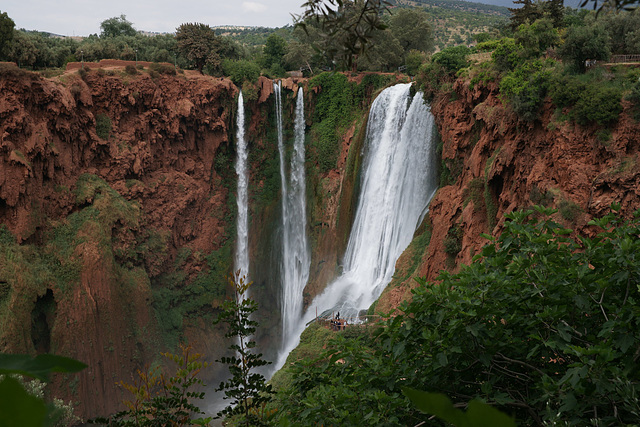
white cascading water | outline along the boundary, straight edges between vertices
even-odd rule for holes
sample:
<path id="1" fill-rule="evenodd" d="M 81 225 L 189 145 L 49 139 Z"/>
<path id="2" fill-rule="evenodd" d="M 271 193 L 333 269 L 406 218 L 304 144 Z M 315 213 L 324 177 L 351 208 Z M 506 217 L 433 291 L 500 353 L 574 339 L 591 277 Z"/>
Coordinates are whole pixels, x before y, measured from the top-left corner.
<path id="1" fill-rule="evenodd" d="M 235 165 L 235 170 L 238 177 L 237 194 L 237 207 L 238 211 L 237 226 L 237 235 L 235 261 L 235 269 L 237 273 L 237 278 L 245 277 L 245 282 L 249 282 L 248 227 L 248 172 L 247 165 L 248 157 L 247 142 L 245 138 L 245 122 L 242 90 L 238 97 L 236 142 L 237 146 L 237 157 Z"/>
<path id="2" fill-rule="evenodd" d="M 298 89 L 294 131 L 295 135 L 293 150 L 290 164 L 289 179 L 287 179 L 282 124 L 281 86 L 274 83 L 274 89 L 276 96 L 276 111 L 278 131 L 278 143 L 282 189 L 282 235 L 283 249 L 281 267 L 281 299 L 282 343 L 288 342 L 302 315 L 303 291 L 309 276 L 310 256 L 306 228 L 306 199 L 305 160 L 305 137 L 304 96 L 302 87 Z"/>
<path id="3" fill-rule="evenodd" d="M 399 84 L 384 90 L 373 103 L 369 116 L 363 160 L 359 201 L 344 260 L 342 275 L 329 285 L 322 294 L 316 297 L 306 313 L 297 323 L 298 327 L 279 357 L 277 368 L 283 365 L 289 352 L 297 345 L 305 325 L 315 317 L 316 309 L 319 314 L 326 310 L 339 311 L 343 318 L 357 316 L 359 310 L 368 308 L 378 297 L 392 278 L 396 261 L 411 241 L 414 233 L 427 211 L 427 205 L 437 189 L 437 179 L 434 144 L 432 140 L 433 118 L 420 93 L 410 98 L 410 84 Z"/>

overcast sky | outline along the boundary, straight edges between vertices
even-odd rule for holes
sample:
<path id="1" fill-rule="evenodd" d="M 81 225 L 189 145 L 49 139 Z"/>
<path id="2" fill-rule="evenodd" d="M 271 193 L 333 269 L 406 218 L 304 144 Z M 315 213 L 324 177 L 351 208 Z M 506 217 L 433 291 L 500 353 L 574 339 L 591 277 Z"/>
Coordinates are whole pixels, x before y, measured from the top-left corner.
<path id="1" fill-rule="evenodd" d="M 306 0 L 134 0 L 1 0 L 0 12 L 6 12 L 14 21 L 17 28 L 42 31 L 71 36 L 83 36 L 100 33 L 100 23 L 106 19 L 124 14 L 137 30 L 160 32 L 174 32 L 176 27 L 183 23 L 199 22 L 213 26 L 232 25 L 279 27 L 292 23 L 291 13 L 298 14 L 302 12 L 301 5 Z"/>

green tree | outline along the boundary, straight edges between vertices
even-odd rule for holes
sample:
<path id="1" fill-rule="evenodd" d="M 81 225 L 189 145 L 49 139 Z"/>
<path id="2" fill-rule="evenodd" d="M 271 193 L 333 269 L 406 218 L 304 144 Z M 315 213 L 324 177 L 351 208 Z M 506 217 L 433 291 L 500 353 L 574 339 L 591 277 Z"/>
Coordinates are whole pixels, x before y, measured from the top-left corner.
<path id="1" fill-rule="evenodd" d="M 35 64 L 38 56 L 38 50 L 33 42 L 32 38 L 25 31 L 15 31 L 13 39 L 9 46 L 7 57 L 10 60 L 16 63 L 21 67 L 30 67 Z"/>
<path id="2" fill-rule="evenodd" d="M 0 15 L 0 58 L 3 58 L 6 50 L 9 45 L 13 39 L 14 35 L 14 29 L 15 25 L 14 21 L 10 18 L 6 12 L 2 12 Z"/>
<path id="3" fill-rule="evenodd" d="M 545 16 L 550 19 L 553 24 L 554 28 L 560 28 L 564 26 L 564 17 L 565 13 L 564 6 L 564 0 L 546 0 L 542 5 Z"/>
<path id="4" fill-rule="evenodd" d="M 636 362 L 640 340 L 640 305 L 637 297 L 640 284 L 640 211 L 627 221 L 617 212 L 620 206 L 613 206 L 611 213 L 590 222 L 593 234 L 589 237 L 577 236 L 553 220 L 556 211 L 541 207 L 508 214 L 502 234 L 483 249 L 473 262 L 456 274 L 443 272 L 435 284 L 420 280 L 411 301 L 400 306 L 401 314 L 389 319 L 383 327 L 359 334 L 338 334 L 319 358 L 291 365 L 291 386 L 280 393 L 281 413 L 300 421 L 333 425 L 349 424 L 351 419 L 371 420 L 370 425 L 377 425 L 379 414 L 383 414 L 385 425 L 415 425 L 424 420 L 401 393 L 406 387 L 444 393 L 460 406 L 474 397 L 515 416 L 520 425 L 627 425 L 637 423 L 639 411 L 640 373 Z"/>
<path id="5" fill-rule="evenodd" d="M 513 30 L 516 30 L 520 25 L 533 22 L 543 17 L 543 13 L 538 4 L 531 0 L 514 0 L 513 3 L 523 5 L 519 8 L 509 8 L 509 10 L 512 14 L 510 21 L 510 25 Z"/>
<path id="6" fill-rule="evenodd" d="M 387 28 L 381 17 L 383 11 L 387 10 L 388 3 L 383 0 L 309 0 L 302 6 L 307 10 L 301 15 L 296 17 L 296 26 L 306 30 L 309 24 L 314 24 L 319 31 L 320 38 L 315 47 L 331 60 L 344 67 L 351 68 L 359 56 L 365 53 L 370 47 L 375 32 Z"/>
<path id="7" fill-rule="evenodd" d="M 530 24 L 526 23 L 519 26 L 514 36 L 515 42 L 519 44 L 524 48 L 521 54 L 524 58 L 538 58 L 550 47 L 555 46 L 561 41 L 557 30 L 549 19 L 540 19 Z"/>
<path id="8" fill-rule="evenodd" d="M 372 47 L 362 56 L 358 60 L 358 69 L 372 71 L 394 71 L 405 62 L 402 47 L 394 35 L 388 29 L 376 32 L 372 39 Z"/>
<path id="9" fill-rule="evenodd" d="M 246 298 L 246 292 L 252 282 L 245 283 L 243 276 L 236 279 L 228 279 L 234 290 L 234 298 L 226 300 L 223 304 L 222 309 L 213 324 L 223 323 L 227 325 L 226 337 L 235 341 L 228 347 L 235 355 L 227 357 L 223 357 L 217 361 L 228 365 L 231 378 L 221 383 L 216 391 L 224 391 L 226 399 L 232 399 L 230 405 L 218 413 L 219 417 L 224 415 L 228 417 L 239 415 L 243 416 L 241 424 L 249 426 L 262 425 L 264 421 L 264 413 L 259 413 L 271 399 L 272 389 L 262 374 L 254 372 L 255 368 L 271 364 L 262 359 L 262 353 L 254 353 L 256 343 L 249 338 L 254 335 L 258 323 L 250 319 L 250 315 L 257 310 L 257 303 L 250 298 Z"/>
<path id="10" fill-rule="evenodd" d="M 220 70 L 222 65 L 222 59 L 221 52 L 224 46 L 222 40 L 216 35 L 214 30 L 208 25 L 200 23 L 186 23 L 179 26 L 176 31 L 177 48 L 201 73 L 205 65 L 214 72 Z"/>
<path id="11" fill-rule="evenodd" d="M 99 418 L 92 421 L 118 427 L 122 426 L 141 427 L 208 425 L 211 418 L 202 418 L 192 419 L 192 414 L 203 414 L 199 407 L 192 401 L 196 399 L 203 399 L 205 394 L 194 389 L 204 384 L 198 376 L 203 368 L 208 367 L 208 363 L 200 361 L 204 355 L 197 353 L 192 353 L 192 347 L 187 345 L 181 345 L 181 354 L 162 353 L 163 356 L 177 365 L 176 373 L 170 377 L 166 376 L 162 367 L 156 367 L 145 372 L 139 371 L 137 380 L 133 385 L 120 381 L 119 385 L 131 393 L 134 399 L 123 401 L 128 409 L 117 413 L 109 418 Z"/>
<path id="12" fill-rule="evenodd" d="M 265 68 L 271 68 L 275 64 L 281 66 L 283 65 L 283 58 L 287 50 L 287 43 L 285 39 L 277 34 L 273 33 L 267 38 L 265 45 L 263 49 L 264 60 L 264 64 L 263 64 Z"/>
<path id="13" fill-rule="evenodd" d="M 585 60 L 607 60 L 610 54 L 610 42 L 609 35 L 605 28 L 600 24 L 577 27 L 570 27 L 567 31 L 565 41 L 559 48 L 558 52 L 561 58 L 571 64 L 575 70 L 582 72 L 586 71 Z"/>
<path id="14" fill-rule="evenodd" d="M 430 52 L 433 48 L 433 38 L 429 15 L 421 9 L 408 9 L 404 8 L 398 10 L 391 16 L 389 28 L 394 36 L 401 45 L 405 55 L 411 50 L 416 50 L 424 52 Z"/>
<path id="15" fill-rule="evenodd" d="M 137 33 L 131 22 L 126 19 L 126 16 L 123 14 L 118 17 L 113 17 L 102 21 L 100 25 L 101 31 L 100 37 L 107 38 L 123 36 L 135 36 Z"/>

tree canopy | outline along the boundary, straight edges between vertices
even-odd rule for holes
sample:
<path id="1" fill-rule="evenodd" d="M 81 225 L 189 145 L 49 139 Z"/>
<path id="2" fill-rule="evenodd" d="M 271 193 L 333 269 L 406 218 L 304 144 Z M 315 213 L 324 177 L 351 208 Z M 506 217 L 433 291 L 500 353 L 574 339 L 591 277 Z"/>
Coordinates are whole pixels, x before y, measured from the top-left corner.
<path id="1" fill-rule="evenodd" d="M 105 20 L 100 23 L 101 32 L 100 36 L 106 38 L 112 37 L 127 36 L 135 36 L 137 32 L 134 28 L 132 23 L 125 18 L 127 17 L 123 14 L 118 17 L 113 17 Z"/>
<path id="2" fill-rule="evenodd" d="M 14 29 L 15 25 L 14 21 L 10 18 L 6 12 L 2 12 L 0 15 L 0 58 L 3 58 L 5 51 L 9 44 L 13 40 L 14 34 Z"/>
<path id="3" fill-rule="evenodd" d="M 640 279 L 640 212 L 627 222 L 618 214 L 614 205 L 612 213 L 592 221 L 592 237 L 577 236 L 551 219 L 554 210 L 540 207 L 507 215 L 502 234 L 485 247 L 472 263 L 456 274 L 443 272 L 435 283 L 421 282 L 413 292 L 413 300 L 400 306 L 401 314 L 390 319 L 378 330 L 356 329 L 338 334 L 322 355 L 315 360 L 298 362 L 290 368 L 293 375 L 291 385 L 280 392 L 281 413 L 300 421 L 329 425 L 350 424 L 351 420 L 370 420 L 371 425 L 415 425 L 424 419 L 401 393 L 404 387 L 446 393 L 455 403 L 464 404 L 475 397 L 515 416 L 520 425 L 583 425 L 589 420 L 599 425 L 622 425 L 635 423 L 640 412 L 638 400 L 640 373 L 637 362 L 640 339 L 640 308 L 638 294 Z"/>
<path id="4" fill-rule="evenodd" d="M 218 36 L 216 36 L 215 31 L 208 25 L 200 23 L 187 23 L 179 26 L 176 31 L 176 38 L 178 48 L 185 57 L 194 64 L 194 65 L 201 73 L 205 65 L 207 65 L 215 69 L 219 69 L 222 61 L 220 53 L 222 49 L 222 43 Z"/>

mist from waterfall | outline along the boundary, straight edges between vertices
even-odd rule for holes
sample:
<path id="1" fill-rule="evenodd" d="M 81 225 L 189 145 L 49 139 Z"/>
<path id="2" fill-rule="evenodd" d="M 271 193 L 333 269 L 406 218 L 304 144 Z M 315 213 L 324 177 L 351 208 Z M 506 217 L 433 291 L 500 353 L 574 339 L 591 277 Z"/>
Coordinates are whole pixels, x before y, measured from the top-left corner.
<path id="1" fill-rule="evenodd" d="M 247 165 L 248 157 L 247 142 L 245 138 L 245 119 L 243 97 L 241 90 L 238 97 L 237 115 L 236 146 L 237 156 L 235 166 L 235 170 L 238 177 L 237 192 L 237 208 L 238 212 L 237 223 L 237 232 L 235 262 L 235 269 L 237 273 L 237 278 L 245 277 L 245 281 L 249 281 L 248 226 L 248 170 Z"/>
<path id="2" fill-rule="evenodd" d="M 282 262 L 280 267 L 281 275 L 281 299 L 282 343 L 288 342 L 302 315 L 303 291 L 309 278 L 310 255 L 306 226 L 305 140 L 304 93 L 302 88 L 298 88 L 294 129 L 294 141 L 288 175 L 282 124 L 282 109 L 281 88 L 280 84 L 273 84 L 276 97 L 276 112 L 278 131 L 278 142 L 282 195 L 281 205 L 282 213 Z"/>
<path id="3" fill-rule="evenodd" d="M 298 320 L 296 328 L 280 355 L 276 368 L 283 366 L 289 352 L 297 345 L 305 325 L 315 317 L 316 309 L 319 314 L 326 310 L 340 311 L 342 317 L 357 316 L 360 310 L 368 308 L 379 296 L 392 278 L 396 261 L 411 241 L 414 233 L 427 211 L 427 207 L 437 188 L 437 171 L 433 133 L 433 118 L 420 93 L 410 97 L 410 84 L 399 84 L 384 90 L 375 100 L 370 111 L 363 155 L 359 200 L 343 263 L 343 273 L 318 296 L 314 300 L 303 317 Z"/>

